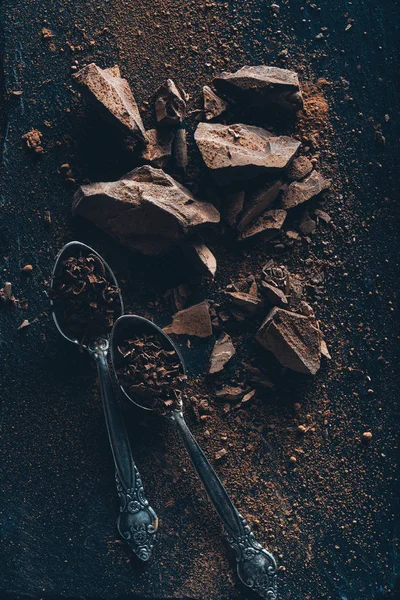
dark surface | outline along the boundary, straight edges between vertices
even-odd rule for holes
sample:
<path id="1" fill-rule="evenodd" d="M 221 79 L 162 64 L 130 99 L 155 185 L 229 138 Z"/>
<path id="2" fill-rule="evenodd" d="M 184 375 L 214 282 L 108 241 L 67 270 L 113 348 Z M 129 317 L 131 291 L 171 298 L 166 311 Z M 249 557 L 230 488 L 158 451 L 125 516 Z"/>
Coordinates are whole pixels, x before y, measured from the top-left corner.
<path id="1" fill-rule="evenodd" d="M 99 598 L 132 597 L 154 598 L 181 597 L 217 599 L 248 597 L 233 575 L 233 558 L 221 539 L 221 531 L 181 451 L 175 451 L 175 438 L 167 424 L 145 418 L 132 407 L 127 407 L 135 453 L 150 502 L 161 517 L 163 534 L 154 562 L 139 565 L 116 540 L 115 524 L 118 505 L 113 480 L 113 470 L 93 364 L 59 337 L 50 318 L 44 290 L 56 251 L 74 237 L 94 246 L 113 267 L 122 284 L 128 308 L 156 318 L 163 324 L 169 319 L 164 308 L 148 304 L 183 277 L 166 258 L 158 262 L 140 259 L 108 242 L 103 235 L 70 217 L 72 189 L 64 184 L 57 168 L 72 157 L 78 176 L 95 180 L 116 178 L 131 166 L 129 153 L 121 151 L 121 140 L 107 129 L 96 130 L 97 116 L 83 107 L 70 81 L 70 65 L 76 58 L 84 62 L 78 50 L 72 54 L 65 41 L 84 46 L 83 57 L 89 55 L 88 40 L 97 33 L 92 56 L 104 67 L 118 61 L 140 100 L 148 99 L 169 71 L 162 65 L 169 60 L 177 68 L 180 62 L 199 76 L 199 86 L 181 76 L 191 92 L 210 79 L 202 52 L 181 59 L 176 36 L 163 57 L 160 41 L 168 28 L 154 32 L 150 1 L 144 2 L 149 30 L 146 45 L 154 41 L 154 56 L 144 55 L 136 37 L 131 42 L 138 47 L 136 63 L 125 61 L 118 37 L 123 11 L 113 20 L 120 3 L 3 1 L 1 8 L 3 74 L 0 119 L 3 141 L 0 206 L 0 258 L 3 281 L 13 281 L 16 296 L 29 299 L 29 310 L 0 310 L 2 424 L 0 594 Z M 259 452 L 270 458 L 250 492 L 249 482 L 232 486 L 233 497 L 247 517 L 246 495 L 257 495 L 259 486 L 271 487 L 271 502 L 279 496 L 281 504 L 266 506 L 268 534 L 258 533 L 287 568 L 280 578 L 280 597 L 285 600 L 302 598 L 363 600 L 398 597 L 399 560 L 396 525 L 396 448 L 398 345 L 394 307 L 398 281 L 398 156 L 399 138 L 397 73 L 400 35 L 398 2 L 320 2 L 321 11 L 295 0 L 282 5 L 276 32 L 267 39 L 262 29 L 272 18 L 266 2 L 248 2 L 243 10 L 247 25 L 241 37 L 231 33 L 241 50 L 226 48 L 228 69 L 262 61 L 280 65 L 278 51 L 288 47 L 290 66 L 302 65 L 303 76 L 324 77 L 335 83 L 330 91 L 333 162 L 337 163 L 337 194 L 328 208 L 338 228 L 317 243 L 314 252 L 332 259 L 326 302 L 318 315 L 327 325 L 333 364 L 323 369 L 313 381 L 293 391 L 288 404 L 278 399 L 258 417 L 282 427 L 279 434 L 260 444 Z M 301 401 L 323 429 L 320 405 L 330 399 L 329 442 L 306 458 L 321 464 L 320 497 L 315 482 L 284 469 L 293 438 L 281 434 L 294 425 L 290 404 Z M 46 154 L 38 159 L 22 148 L 21 136 L 33 126 L 43 131 Z M 211 34 L 200 30 L 202 8 L 188 2 L 193 23 L 191 43 L 206 49 Z M 237 261 L 241 252 L 214 239 L 214 247 L 226 280 L 233 274 L 230 251 Z M 240 20 L 241 3 L 228 3 L 222 35 Z M 54 30 L 56 51 L 52 52 L 40 32 L 45 25 Z M 380 123 L 386 140 L 384 147 L 374 144 L 374 126 Z M 359 445 L 364 430 L 373 430 L 373 444 L 367 448 Z M 36 267 L 30 278 L 20 276 L 20 268 L 30 262 Z M 130 1 L 128 20 L 145 14 Z M 170 447 L 185 470 L 175 475 Z M 288 516 L 295 505 L 306 508 L 297 521 Z M 196 347 L 187 361 L 194 372 L 203 370 L 194 360 Z M 51 210 L 53 224 L 49 227 L 43 221 L 44 210 Z M 330 28 L 322 41 L 313 39 L 323 26 Z M 25 317 L 33 323 L 28 329 L 16 330 Z M 9 90 L 24 90 L 21 98 L 10 97 Z M 229 468 L 220 467 L 224 481 L 229 482 Z M 350 31 L 344 31 L 349 18 L 355 20 Z M 110 31 L 102 37 L 97 35 L 106 25 Z M 181 12 L 178 2 L 171 2 L 174 11 Z M 209 556 L 209 572 L 205 569 L 204 556 Z"/>

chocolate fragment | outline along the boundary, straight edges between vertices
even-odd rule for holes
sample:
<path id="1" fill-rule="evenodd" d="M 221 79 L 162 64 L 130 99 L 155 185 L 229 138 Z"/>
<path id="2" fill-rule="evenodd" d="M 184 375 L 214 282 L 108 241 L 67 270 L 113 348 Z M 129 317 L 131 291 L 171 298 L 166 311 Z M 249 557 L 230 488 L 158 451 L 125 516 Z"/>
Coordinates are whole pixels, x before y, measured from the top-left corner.
<path id="1" fill-rule="evenodd" d="M 262 281 L 261 284 L 263 293 L 266 297 L 271 305 L 276 306 L 282 307 L 284 308 L 288 306 L 288 300 L 286 296 L 282 290 L 277 287 L 271 285 L 265 281 Z"/>
<path id="2" fill-rule="evenodd" d="M 313 171 L 307 178 L 300 182 L 296 181 L 290 184 L 283 194 L 282 201 L 282 208 L 289 209 L 307 201 L 330 187 L 332 181 L 325 179 L 318 171 Z"/>
<path id="3" fill-rule="evenodd" d="M 180 359 L 175 350 L 169 346 L 165 346 L 156 334 L 145 335 L 141 334 L 135 337 L 124 340 L 118 345 L 115 360 L 116 372 L 120 384 L 129 396 L 148 408 L 163 414 L 181 408 L 183 383 L 186 379 Z"/>
<path id="4" fill-rule="evenodd" d="M 82 85 L 91 98 L 94 100 L 98 107 L 108 119 L 122 129 L 125 134 L 129 134 L 142 141 L 146 141 L 146 135 L 145 131 L 138 107 L 129 85 L 126 79 L 121 78 L 118 65 L 107 69 L 102 69 L 94 63 L 91 63 L 72 76 L 81 85 Z"/>
<path id="5" fill-rule="evenodd" d="M 294 180 L 301 180 L 312 171 L 313 167 L 313 163 L 306 156 L 300 156 L 293 159 L 293 161 L 289 165 L 287 169 L 287 175 L 289 179 Z"/>
<path id="6" fill-rule="evenodd" d="M 224 125 L 213 123 L 200 123 L 197 128 L 194 137 L 204 161 L 219 185 L 223 185 L 234 180 L 243 180 L 250 179 L 260 174 L 272 172 L 285 168 L 300 146 L 300 142 L 287 136 L 274 136 L 266 130 L 261 128 L 242 124 Z"/>
<path id="7" fill-rule="evenodd" d="M 204 86 L 203 88 L 204 110 L 204 114 L 207 121 L 211 120 L 219 116 L 227 109 L 228 105 L 223 99 L 216 95 L 214 91 L 208 86 Z"/>
<path id="8" fill-rule="evenodd" d="M 215 397 L 219 400 L 234 402 L 240 401 L 244 394 L 243 388 L 227 385 L 215 392 Z"/>
<path id="9" fill-rule="evenodd" d="M 182 123 L 185 116 L 187 95 L 182 88 L 178 88 L 172 79 L 168 79 L 157 89 L 155 96 L 155 109 L 157 122 L 162 126 L 174 126 Z"/>
<path id="10" fill-rule="evenodd" d="M 188 164 L 187 139 L 186 130 L 182 128 L 178 128 L 176 131 L 173 143 L 173 156 L 176 167 L 184 172 Z"/>
<path id="11" fill-rule="evenodd" d="M 250 313 L 256 312 L 259 308 L 263 306 L 263 300 L 249 293 L 241 292 L 225 292 L 230 297 L 234 304 L 241 308 Z"/>
<path id="12" fill-rule="evenodd" d="M 238 231 L 242 231 L 274 202 L 278 196 L 282 186 L 282 181 L 276 181 L 266 185 L 255 194 L 254 194 L 246 205 L 243 214 L 237 227 Z"/>
<path id="13" fill-rule="evenodd" d="M 308 317 L 275 307 L 270 312 L 258 331 L 256 337 L 261 346 L 273 353 L 281 365 L 300 373 L 314 375 L 320 367 L 321 347 L 321 332 L 316 328 Z"/>
<path id="14" fill-rule="evenodd" d="M 22 138 L 25 142 L 27 149 L 34 153 L 39 155 L 44 153 L 44 149 L 42 146 L 42 138 L 43 134 L 38 130 L 32 128 L 29 132 L 23 135 Z"/>
<path id="15" fill-rule="evenodd" d="M 303 213 L 300 220 L 299 228 L 301 232 L 305 235 L 309 235 L 314 232 L 316 228 L 316 224 L 314 220 L 310 218 L 307 208 Z"/>
<path id="16" fill-rule="evenodd" d="M 227 450 L 224 448 L 221 449 L 215 453 L 215 458 L 216 460 L 220 460 L 222 458 L 227 455 Z"/>
<path id="17" fill-rule="evenodd" d="M 146 131 L 146 135 L 148 143 L 144 148 L 142 154 L 143 159 L 149 162 L 153 165 L 161 168 L 167 165 L 172 154 L 172 147 L 174 135 L 173 131 L 165 129 L 160 130 L 154 129 Z"/>
<path id="18" fill-rule="evenodd" d="M 223 96 L 246 105 L 263 107 L 278 106 L 291 111 L 297 111 L 303 107 L 303 101 L 298 76 L 294 71 L 263 65 L 257 66 L 246 66 L 233 73 L 223 72 L 213 80 L 214 86 Z"/>
<path id="19" fill-rule="evenodd" d="M 236 352 L 235 348 L 230 337 L 227 333 L 222 333 L 219 339 L 215 343 L 211 356 L 209 373 L 214 374 L 220 372 L 225 366 L 229 360 L 233 357 Z"/>
<path id="20" fill-rule="evenodd" d="M 81 186 L 75 194 L 73 202 L 73 214 L 82 216 L 90 220 L 123 245 L 147 255 L 158 255 L 165 252 L 200 225 L 219 222 L 220 216 L 216 208 L 208 203 L 198 201 L 190 192 L 162 170 L 146 165 L 135 169 L 116 182 L 94 183 Z"/>
<path id="21" fill-rule="evenodd" d="M 212 335 L 212 328 L 208 301 L 204 301 L 200 303 L 178 312 L 173 317 L 172 324 L 164 328 L 164 330 L 167 334 L 184 335 L 190 335 L 205 338 Z"/>
<path id="22" fill-rule="evenodd" d="M 264 240 L 269 241 L 279 233 L 287 215 L 286 211 L 281 209 L 276 209 L 267 211 L 245 229 L 241 234 L 238 239 L 243 240 L 247 239 L 256 235 L 262 234 Z"/>
<path id="23" fill-rule="evenodd" d="M 209 277 L 214 278 L 216 272 L 217 266 L 216 258 L 211 251 L 205 244 L 204 241 L 200 235 L 196 235 L 184 240 L 183 245 L 184 251 L 193 262 L 194 267 L 201 273 Z"/>

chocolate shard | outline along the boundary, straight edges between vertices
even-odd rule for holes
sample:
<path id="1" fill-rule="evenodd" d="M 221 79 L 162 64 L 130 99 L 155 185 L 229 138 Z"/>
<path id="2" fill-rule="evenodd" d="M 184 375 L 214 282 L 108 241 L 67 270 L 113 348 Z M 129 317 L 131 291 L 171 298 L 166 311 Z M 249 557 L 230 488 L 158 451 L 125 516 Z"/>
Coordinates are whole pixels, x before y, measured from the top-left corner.
<path id="1" fill-rule="evenodd" d="M 281 209 L 276 209 L 267 211 L 264 213 L 241 233 L 238 239 L 241 241 L 257 235 L 262 235 L 264 241 L 269 241 L 279 233 L 287 215 L 286 211 Z"/>
<path id="2" fill-rule="evenodd" d="M 242 190 L 238 191 L 227 191 L 225 192 L 223 216 L 230 227 L 234 228 L 236 226 L 238 218 L 241 213 L 243 209 L 245 197 L 245 192 Z"/>
<path id="3" fill-rule="evenodd" d="M 171 158 L 174 135 L 173 131 L 166 129 L 159 130 L 155 129 L 146 131 L 146 135 L 148 142 L 147 146 L 144 147 L 142 154 L 142 158 L 156 167 L 162 168 L 166 166 Z"/>
<path id="4" fill-rule="evenodd" d="M 255 193 L 246 204 L 243 214 L 237 227 L 238 231 L 242 231 L 270 206 L 274 202 L 278 196 L 282 186 L 282 181 L 276 181 L 272 183 L 269 183 Z"/>
<path id="5" fill-rule="evenodd" d="M 291 111 L 297 111 L 303 107 L 303 100 L 297 73 L 289 70 L 265 65 L 246 66 L 233 73 L 227 72 L 222 73 L 214 79 L 213 84 L 218 92 L 227 98 L 247 105 L 263 107 L 278 106 Z"/>
<path id="6" fill-rule="evenodd" d="M 212 335 L 212 330 L 211 319 L 209 309 L 209 304 L 206 300 L 200 303 L 178 312 L 173 316 L 172 324 L 164 328 L 164 330 L 167 334 L 184 335 L 195 336 L 202 338 L 206 338 Z"/>
<path id="7" fill-rule="evenodd" d="M 174 126 L 182 123 L 186 112 L 186 104 L 187 96 L 183 89 L 178 87 L 171 79 L 167 79 L 157 90 L 155 96 L 155 110 L 157 122 L 162 126 Z"/>
<path id="8" fill-rule="evenodd" d="M 82 216 L 90 220 L 123 245 L 148 255 L 158 255 L 165 252 L 200 225 L 215 223 L 219 222 L 220 216 L 216 208 L 211 204 L 199 201 L 184 187 L 160 169 L 145 165 L 135 169 L 116 182 L 94 183 L 81 186 L 75 194 L 73 202 L 73 214 Z"/>
<path id="9" fill-rule="evenodd" d="M 207 121 L 211 120 L 221 115 L 227 109 L 228 105 L 225 101 L 221 98 L 208 86 L 203 86 L 204 114 Z"/>
<path id="10" fill-rule="evenodd" d="M 213 123 L 200 123 L 197 128 L 194 137 L 203 159 L 218 184 L 223 185 L 234 180 L 247 180 L 264 173 L 275 172 L 285 168 L 300 146 L 300 142 L 287 136 L 275 136 L 263 128 L 242 124 L 224 125 Z"/>
<path id="11" fill-rule="evenodd" d="M 126 79 L 121 78 L 119 67 L 115 66 L 107 69 L 102 69 L 93 62 L 82 69 L 73 76 L 78 83 L 83 86 L 92 99 L 95 101 L 99 108 L 110 121 L 118 125 L 127 134 L 129 134 L 143 141 L 146 141 L 146 135 L 145 131 L 138 107 L 129 85 Z"/>
<path id="12" fill-rule="evenodd" d="M 282 290 L 277 287 L 273 286 L 265 281 L 261 281 L 261 288 L 263 293 L 266 297 L 269 302 L 272 306 L 278 306 L 283 308 L 288 307 L 288 300 L 286 296 Z"/>
<path id="13" fill-rule="evenodd" d="M 287 169 L 287 175 L 289 179 L 294 180 L 300 180 L 307 176 L 311 172 L 313 168 L 313 164 L 310 159 L 304 156 L 300 156 L 293 159 L 293 160 L 289 165 Z"/>
<path id="14" fill-rule="evenodd" d="M 187 139 L 186 130 L 182 128 L 178 128 L 176 131 L 173 144 L 173 156 L 176 167 L 184 172 L 188 164 L 188 160 Z"/>
<path id="15" fill-rule="evenodd" d="M 238 387 L 227 385 L 215 392 L 215 397 L 220 400 L 231 402 L 236 402 L 240 400 L 243 396 L 245 392 L 241 387 Z"/>
<path id="16" fill-rule="evenodd" d="M 305 235 L 309 235 L 315 231 L 316 227 L 316 223 L 310 216 L 307 209 L 303 212 L 303 213 L 300 220 L 299 228 L 301 232 Z"/>
<path id="17" fill-rule="evenodd" d="M 321 349 L 321 332 L 316 328 L 308 317 L 279 308 L 275 307 L 270 312 L 258 331 L 256 337 L 261 346 L 273 353 L 281 365 L 299 373 L 314 375 L 320 367 Z"/>
<path id="18" fill-rule="evenodd" d="M 242 292 L 226 292 L 235 305 L 246 311 L 250 313 L 256 312 L 259 308 L 263 306 L 263 300 L 259 298 L 248 293 Z"/>
<path id="19" fill-rule="evenodd" d="M 205 244 L 204 241 L 200 235 L 195 235 L 185 239 L 182 245 L 185 252 L 188 255 L 189 259 L 193 261 L 194 268 L 204 275 L 214 278 L 216 272 L 217 266 L 216 258 L 211 251 Z"/>
<path id="20" fill-rule="evenodd" d="M 310 175 L 300 182 L 296 181 L 290 184 L 284 192 L 282 198 L 282 208 L 289 209 L 294 207 L 309 200 L 323 191 L 329 188 L 331 184 L 331 180 L 325 179 L 318 171 L 313 171 Z"/>
<path id="21" fill-rule="evenodd" d="M 236 352 L 235 348 L 229 335 L 223 332 L 220 337 L 215 343 L 211 356 L 209 373 L 214 374 L 220 372 L 225 366 L 229 360 L 233 357 Z"/>

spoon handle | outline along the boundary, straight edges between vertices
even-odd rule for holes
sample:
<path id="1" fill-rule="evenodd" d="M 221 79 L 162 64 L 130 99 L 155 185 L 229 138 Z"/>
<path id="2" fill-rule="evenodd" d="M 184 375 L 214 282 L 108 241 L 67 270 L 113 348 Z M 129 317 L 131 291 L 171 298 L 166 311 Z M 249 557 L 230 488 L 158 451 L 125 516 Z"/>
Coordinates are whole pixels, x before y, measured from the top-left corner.
<path id="1" fill-rule="evenodd" d="M 158 518 L 145 497 L 140 474 L 134 462 L 127 433 L 118 402 L 114 395 L 113 385 L 107 360 L 108 340 L 100 339 L 90 346 L 89 351 L 95 360 L 97 365 L 104 411 L 108 434 L 116 469 L 116 485 L 121 504 L 117 525 L 120 534 L 140 559 L 146 561 L 150 558 L 156 538 L 156 533 L 158 526 Z"/>
<path id="2" fill-rule="evenodd" d="M 177 427 L 192 463 L 197 472 L 212 503 L 224 525 L 229 543 L 236 553 L 237 567 L 238 574 L 243 583 L 251 588 L 262 597 L 271 600 L 275 600 L 277 596 L 276 586 L 277 574 L 277 567 L 274 557 L 257 542 L 246 521 L 237 511 L 220 480 L 194 437 L 191 433 L 185 421 L 181 411 L 175 411 L 171 418 Z"/>

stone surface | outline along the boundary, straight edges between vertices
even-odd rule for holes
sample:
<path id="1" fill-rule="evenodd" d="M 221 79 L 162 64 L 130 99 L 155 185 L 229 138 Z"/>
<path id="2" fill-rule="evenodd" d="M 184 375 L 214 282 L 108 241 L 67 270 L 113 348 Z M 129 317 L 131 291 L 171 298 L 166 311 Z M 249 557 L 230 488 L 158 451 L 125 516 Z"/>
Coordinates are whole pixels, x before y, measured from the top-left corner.
<path id="1" fill-rule="evenodd" d="M 268 241 L 278 234 L 286 218 L 287 212 L 281 209 L 276 209 L 267 211 L 264 213 L 242 232 L 239 237 L 239 240 L 244 240 L 254 236 L 262 234 L 264 240 Z"/>
<path id="2" fill-rule="evenodd" d="M 199 201 L 184 187 L 163 171 L 149 166 L 143 166 L 133 170 L 116 182 L 96 183 L 81 186 L 75 194 L 73 202 L 73 214 L 82 216 L 90 220 L 126 247 L 151 255 L 157 255 L 167 251 L 187 234 L 201 225 L 219 222 L 219 213 L 213 205 Z"/>
<path id="3" fill-rule="evenodd" d="M 310 175 L 300 182 L 296 181 L 290 184 L 284 192 L 282 198 L 282 208 L 289 209 L 307 201 L 330 187 L 332 181 L 325 179 L 318 171 L 313 171 Z"/>
<path id="4" fill-rule="evenodd" d="M 204 115 L 207 121 L 211 120 L 219 116 L 227 109 L 228 105 L 225 101 L 221 98 L 208 86 L 203 86 Z"/>
<path id="5" fill-rule="evenodd" d="M 158 130 L 156 129 L 146 130 L 146 135 L 148 142 L 147 146 L 144 147 L 142 154 L 143 159 L 149 162 L 156 167 L 162 168 L 166 166 L 171 158 L 174 135 L 172 131 L 167 129 Z"/>
<path id="6" fill-rule="evenodd" d="M 257 341 L 266 349 L 273 353 L 281 365 L 299 373 L 314 375 L 320 367 L 321 347 L 321 334 L 308 317 L 275 307 L 270 312 L 258 331 L 256 337 Z"/>
<path id="7" fill-rule="evenodd" d="M 195 133 L 195 140 L 205 163 L 215 178 L 218 184 L 223 185 L 234 180 L 243 180 L 250 179 L 262 173 L 274 172 L 285 168 L 300 146 L 300 142 L 287 136 L 280 136 L 276 137 L 263 128 L 241 124 L 225 125 L 214 123 L 199 123 Z"/>
<path id="8" fill-rule="evenodd" d="M 209 373 L 214 374 L 220 372 L 225 366 L 229 360 L 233 357 L 236 352 L 235 348 L 229 335 L 224 332 L 216 342 L 213 349 L 211 356 Z"/>
<path id="9" fill-rule="evenodd" d="M 282 186 L 282 181 L 277 181 L 273 182 L 266 185 L 252 196 L 248 202 L 246 201 L 244 210 L 237 227 L 238 231 L 242 231 L 271 205 L 277 198 Z"/>
<path id="10" fill-rule="evenodd" d="M 168 334 L 195 336 L 203 339 L 212 335 L 212 330 L 211 319 L 209 309 L 209 304 L 206 300 L 200 303 L 178 312 L 173 316 L 173 320 L 171 324 L 163 329 Z"/>
<path id="11" fill-rule="evenodd" d="M 162 126 L 174 126 L 182 123 L 186 112 L 186 102 L 187 96 L 183 89 L 178 87 L 171 79 L 167 79 L 157 90 L 155 94 L 155 110 L 157 122 Z"/>
<path id="12" fill-rule="evenodd" d="M 293 160 L 289 165 L 287 169 L 287 175 L 289 179 L 294 180 L 300 180 L 302 179 L 311 172 L 313 168 L 313 164 L 310 159 L 304 156 L 300 156 L 293 159 Z"/>
<path id="13" fill-rule="evenodd" d="M 195 235 L 184 241 L 183 248 L 185 252 L 193 263 L 193 266 L 202 274 L 213 278 L 216 272 L 217 266 L 217 262 L 215 257 L 209 248 L 205 245 L 204 241 L 200 235 Z"/>
<path id="14" fill-rule="evenodd" d="M 294 71 L 265 65 L 246 66 L 233 73 L 227 72 L 222 73 L 214 79 L 213 83 L 218 92 L 230 99 L 249 105 L 265 107 L 273 105 L 292 111 L 297 111 L 303 107 L 303 101 L 298 76 Z"/>
<path id="15" fill-rule="evenodd" d="M 142 141 L 146 141 L 146 136 L 145 131 L 138 107 L 129 85 L 126 79 L 121 78 L 119 67 L 115 66 L 107 69 L 102 69 L 94 63 L 91 63 L 72 76 L 78 83 L 83 86 L 86 91 L 95 102 L 106 117 L 112 122 L 118 125 L 126 133 L 134 136 Z"/>

